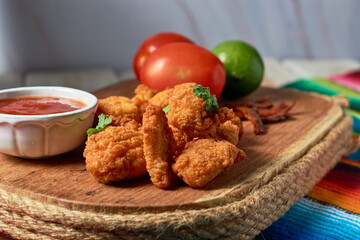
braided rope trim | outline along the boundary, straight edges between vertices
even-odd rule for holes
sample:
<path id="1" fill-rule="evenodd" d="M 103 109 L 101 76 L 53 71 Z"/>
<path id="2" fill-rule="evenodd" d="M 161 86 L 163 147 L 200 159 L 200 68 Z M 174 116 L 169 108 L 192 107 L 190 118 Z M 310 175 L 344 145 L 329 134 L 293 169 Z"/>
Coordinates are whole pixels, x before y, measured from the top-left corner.
<path id="1" fill-rule="evenodd" d="M 284 214 L 298 199 L 306 194 L 338 161 L 352 146 L 350 139 L 352 134 L 352 118 L 346 115 L 318 144 L 313 147 L 301 158 L 285 169 L 264 186 L 252 192 L 243 199 L 225 205 L 195 210 L 178 210 L 159 213 L 127 214 L 107 214 L 73 210 L 40 202 L 0 189 L 0 231 L 16 239 L 251 239 Z"/>

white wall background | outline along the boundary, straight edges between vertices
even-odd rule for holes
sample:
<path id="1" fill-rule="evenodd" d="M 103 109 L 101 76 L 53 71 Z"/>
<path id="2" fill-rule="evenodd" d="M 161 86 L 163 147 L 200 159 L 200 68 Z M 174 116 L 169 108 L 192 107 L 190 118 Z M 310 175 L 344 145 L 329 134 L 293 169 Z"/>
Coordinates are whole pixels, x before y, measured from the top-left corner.
<path id="1" fill-rule="evenodd" d="M 112 67 L 119 71 L 130 70 L 135 52 L 144 39 L 150 35 L 162 31 L 174 31 L 184 34 L 200 45 L 210 49 L 223 40 L 234 39 L 242 39 L 254 45 L 264 57 L 274 57 L 278 59 L 291 58 L 349 58 L 360 59 L 360 1 L 356 0 L 211 0 L 204 1 L 198 0 L 62 0 L 55 1 L 43 0 L 0 0 L 0 71 L 19 71 L 71 69 L 93 67 Z"/>

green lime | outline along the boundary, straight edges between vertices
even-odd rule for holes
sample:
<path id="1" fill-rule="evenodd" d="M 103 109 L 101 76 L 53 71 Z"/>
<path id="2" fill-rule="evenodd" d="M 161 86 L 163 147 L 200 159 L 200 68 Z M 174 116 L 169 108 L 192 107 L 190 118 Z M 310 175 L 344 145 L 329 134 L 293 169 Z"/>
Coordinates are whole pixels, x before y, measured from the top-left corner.
<path id="1" fill-rule="evenodd" d="M 257 89 L 260 85 L 262 81 L 264 73 L 264 64 L 260 55 L 254 47 L 244 41 L 236 40 L 231 40 L 222 42 L 216 46 L 212 51 L 222 62 L 224 64 L 226 71 L 226 84 L 222 96 L 226 99 L 236 99 L 248 95 Z"/>

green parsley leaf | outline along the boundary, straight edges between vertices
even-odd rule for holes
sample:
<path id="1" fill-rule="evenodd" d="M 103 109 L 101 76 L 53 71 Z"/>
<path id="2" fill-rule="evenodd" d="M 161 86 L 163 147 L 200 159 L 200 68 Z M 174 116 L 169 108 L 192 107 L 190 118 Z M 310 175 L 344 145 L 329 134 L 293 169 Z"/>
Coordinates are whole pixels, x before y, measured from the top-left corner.
<path id="1" fill-rule="evenodd" d="M 89 138 L 93 133 L 97 133 L 104 130 L 106 126 L 110 124 L 112 122 L 112 118 L 106 118 L 104 114 L 103 113 L 98 116 L 98 118 L 99 120 L 97 125 L 96 128 L 90 128 L 87 130 L 87 134 Z"/>
<path id="2" fill-rule="evenodd" d="M 163 110 L 165 113 L 166 115 L 168 113 L 169 109 L 169 105 L 167 105 L 167 106 L 163 108 Z"/>
<path id="3" fill-rule="evenodd" d="M 210 94 L 210 88 L 195 84 L 193 88 L 194 95 L 198 97 L 200 97 L 204 99 L 206 103 L 206 110 L 209 112 L 211 112 L 219 109 L 217 99 L 215 95 L 214 94 Z"/>

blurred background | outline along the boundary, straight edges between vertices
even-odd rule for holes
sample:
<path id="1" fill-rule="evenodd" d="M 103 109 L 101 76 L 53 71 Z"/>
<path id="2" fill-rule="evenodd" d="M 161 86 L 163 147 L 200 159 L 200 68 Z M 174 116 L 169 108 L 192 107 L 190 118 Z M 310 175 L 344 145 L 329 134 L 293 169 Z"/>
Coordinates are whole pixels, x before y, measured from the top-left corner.
<path id="1" fill-rule="evenodd" d="M 211 49 L 221 41 L 232 39 L 243 39 L 255 46 L 264 58 L 279 61 L 289 59 L 345 59 L 351 62 L 360 60 L 360 0 L 270 0 L 266 1 L 258 0 L 209 0 L 205 1 L 195 0 L 79 0 L 75 1 L 71 0 L 52 1 L 42 0 L 0 0 L 0 72 L 8 74 L 4 81 L 12 82 L 11 77 L 16 78 L 15 72 L 23 74 L 35 71 L 65 70 L 97 68 L 110 68 L 120 75 L 131 76 L 132 58 L 143 40 L 152 34 L 163 31 L 173 31 L 183 34 L 205 48 Z"/>

